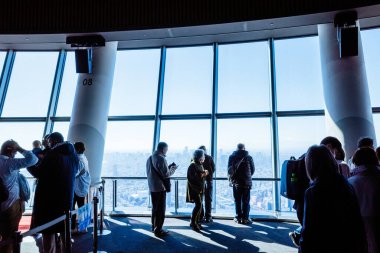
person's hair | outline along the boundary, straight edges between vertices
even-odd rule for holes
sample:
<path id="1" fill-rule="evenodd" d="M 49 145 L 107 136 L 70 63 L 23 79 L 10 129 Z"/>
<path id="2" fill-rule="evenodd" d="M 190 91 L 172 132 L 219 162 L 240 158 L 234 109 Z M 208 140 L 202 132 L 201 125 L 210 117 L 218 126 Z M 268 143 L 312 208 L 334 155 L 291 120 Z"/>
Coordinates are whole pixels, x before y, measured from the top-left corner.
<path id="1" fill-rule="evenodd" d="M 34 141 L 33 141 L 32 145 L 34 146 L 32 147 L 36 147 L 34 148 L 39 147 L 42 145 L 41 141 L 37 140 L 36 140 Z"/>
<path id="2" fill-rule="evenodd" d="M 5 155 L 5 156 L 9 154 L 13 151 L 13 149 L 15 142 L 12 140 L 8 140 L 4 142 L 1 147 L 0 153 L 1 155 Z"/>
<path id="3" fill-rule="evenodd" d="M 163 151 L 164 149 L 168 147 L 168 144 L 164 142 L 159 142 L 157 146 L 157 150 L 159 151 Z"/>
<path id="4" fill-rule="evenodd" d="M 77 153 L 82 154 L 84 152 L 85 148 L 85 146 L 83 142 L 76 142 L 74 145 L 74 147 L 77 152 Z"/>
<path id="5" fill-rule="evenodd" d="M 200 149 L 198 149 L 194 151 L 193 155 L 193 159 L 194 161 L 198 161 L 205 155 L 204 150 Z"/>
<path id="6" fill-rule="evenodd" d="M 337 149 L 337 151 L 335 153 L 335 159 L 338 160 L 342 161 L 345 160 L 345 150 L 344 152 L 343 148 L 339 148 L 341 149 Z"/>
<path id="7" fill-rule="evenodd" d="M 309 148 L 307 152 L 306 159 L 306 169 L 308 177 L 313 181 L 317 179 L 322 180 L 331 178 L 337 173 L 338 169 L 338 165 L 335 159 L 332 154 L 329 150 L 325 145 L 314 145 Z"/>
<path id="8" fill-rule="evenodd" d="M 55 133 L 51 133 L 48 137 L 48 139 L 49 139 L 55 143 L 60 143 L 64 142 L 64 138 L 62 134 L 58 132 L 53 132 Z"/>
<path id="9" fill-rule="evenodd" d="M 372 138 L 368 137 L 363 137 L 359 139 L 357 145 L 358 148 L 371 147 L 375 146 L 374 145 L 374 142 Z"/>
<path id="10" fill-rule="evenodd" d="M 379 161 L 380 161 L 380 147 L 376 148 L 376 154 Z"/>
<path id="11" fill-rule="evenodd" d="M 373 149 L 368 147 L 364 147 L 356 150 L 353 156 L 352 162 L 357 166 L 366 165 L 371 165 L 378 166 L 379 164 L 379 162 L 376 153 Z"/>
<path id="12" fill-rule="evenodd" d="M 199 149 L 200 149 L 204 151 L 206 151 L 206 147 L 203 145 L 198 148 Z"/>
<path id="13" fill-rule="evenodd" d="M 237 146 L 237 149 L 240 150 L 244 150 L 245 149 L 245 145 L 241 143 L 240 142 Z"/>
<path id="14" fill-rule="evenodd" d="M 342 144 L 341 143 L 337 138 L 332 136 L 327 136 L 329 137 L 326 137 L 322 140 L 320 144 L 323 145 L 329 145 L 329 143 L 332 147 L 332 148 L 336 149 L 340 149 L 342 148 Z"/>

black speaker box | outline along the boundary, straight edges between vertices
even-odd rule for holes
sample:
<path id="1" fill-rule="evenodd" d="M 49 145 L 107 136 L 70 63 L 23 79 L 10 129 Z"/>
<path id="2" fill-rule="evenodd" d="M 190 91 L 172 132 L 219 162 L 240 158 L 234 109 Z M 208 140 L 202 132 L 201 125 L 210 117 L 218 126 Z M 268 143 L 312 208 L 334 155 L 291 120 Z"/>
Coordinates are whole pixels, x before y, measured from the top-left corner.
<path id="1" fill-rule="evenodd" d="M 78 73 L 86 73 L 91 74 L 92 72 L 92 49 L 77 49 L 79 50 L 75 50 L 76 71 Z"/>
<path id="2" fill-rule="evenodd" d="M 340 58 L 349 57 L 358 55 L 358 40 L 359 32 L 358 27 L 342 27 L 338 29 L 340 29 L 339 35 L 339 48 Z"/>

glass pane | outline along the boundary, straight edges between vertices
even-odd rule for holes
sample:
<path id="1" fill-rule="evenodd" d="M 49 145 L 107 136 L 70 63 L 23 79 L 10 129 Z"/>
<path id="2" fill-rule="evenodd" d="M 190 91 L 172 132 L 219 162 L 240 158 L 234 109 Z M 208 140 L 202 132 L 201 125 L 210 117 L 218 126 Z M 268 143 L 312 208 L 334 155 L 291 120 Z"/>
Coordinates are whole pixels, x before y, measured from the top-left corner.
<path id="1" fill-rule="evenodd" d="M 210 45 L 205 47 L 171 48 L 167 49 L 166 58 L 165 83 L 164 87 L 163 114 L 188 114 L 211 113 L 212 97 L 213 63 L 213 49 Z"/>
<path id="2" fill-rule="evenodd" d="M 307 117 L 281 117 L 278 119 L 279 133 L 279 146 L 280 166 L 282 165 L 283 161 L 288 159 L 292 156 L 299 157 L 306 152 L 309 147 L 313 145 L 318 145 L 320 142 L 327 134 L 324 116 L 311 116 Z"/>
<path id="3" fill-rule="evenodd" d="M 161 135 L 160 140 L 166 142 L 169 146 L 169 150 L 167 154 L 167 160 L 169 164 L 175 162 L 179 167 L 174 175 L 178 177 L 187 175 L 187 170 L 190 164 L 192 157 L 193 151 L 199 147 L 199 146 L 204 145 L 210 150 L 211 137 L 210 135 L 211 129 L 209 120 L 182 120 L 180 121 L 162 121 L 161 126 Z"/>
<path id="4" fill-rule="evenodd" d="M 154 125 L 154 121 L 119 122 L 109 121 L 107 127 L 107 132 L 103 162 L 102 176 L 123 176 L 146 177 L 146 161 L 151 154 L 153 143 Z"/>
<path id="5" fill-rule="evenodd" d="M 218 132 L 217 143 L 218 147 L 217 149 L 218 153 L 217 162 L 217 177 L 227 177 L 227 169 L 229 156 L 236 150 L 237 144 L 242 143 L 246 144 L 246 149 L 253 158 L 255 165 L 255 172 L 253 177 L 258 177 L 273 178 L 273 173 L 271 149 L 271 132 L 270 119 L 266 118 L 262 119 L 228 119 L 218 120 Z"/>
<path id="6" fill-rule="evenodd" d="M 67 139 L 69 128 L 70 122 L 54 122 L 53 131 L 54 132 L 59 132 L 64 136 L 65 140 Z"/>
<path id="7" fill-rule="evenodd" d="M 75 56 L 74 52 L 67 52 L 66 60 L 65 64 L 63 77 L 61 87 L 56 115 L 57 116 L 70 116 L 71 114 L 74 100 L 78 76 L 76 72 Z"/>
<path id="8" fill-rule="evenodd" d="M 373 119 L 375 130 L 376 135 L 377 139 L 377 145 L 380 146 L 380 114 L 376 114 L 378 113 L 374 114 L 373 115 Z"/>
<path id="9" fill-rule="evenodd" d="M 265 181 L 254 181 L 252 186 L 250 203 L 251 207 L 250 215 L 272 215 L 275 208 L 274 204 L 274 200 L 273 189 L 274 183 Z M 232 187 L 230 187 L 228 181 L 216 181 L 216 212 L 220 215 L 235 215 L 235 205 L 233 195 Z"/>
<path id="10" fill-rule="evenodd" d="M 218 104 L 218 113 L 249 112 L 270 111 L 270 82 L 268 44 L 267 42 L 256 42 L 254 43 L 249 43 L 226 45 L 219 46 L 218 81 L 218 91 L 219 95 Z"/>
<path id="11" fill-rule="evenodd" d="M 378 57 L 380 54 L 380 29 L 372 29 L 370 30 L 362 31 L 361 33 L 365 62 L 367 77 L 369 88 L 372 107 L 380 107 L 380 97 L 377 95 L 380 94 L 380 73 L 379 75 L 380 58 Z"/>
<path id="12" fill-rule="evenodd" d="M 46 117 L 55 73 L 58 55 L 58 52 L 17 52 L 7 93 L 2 116 L 7 117 L 39 116 Z"/>
<path id="13" fill-rule="evenodd" d="M 306 37 L 304 38 L 277 40 L 275 42 L 276 77 L 278 110 L 282 111 L 293 110 L 306 110 L 323 109 L 324 105 L 322 83 L 322 78 L 320 62 L 319 42 L 317 37 Z"/>
<path id="14" fill-rule="evenodd" d="M 150 195 L 148 187 L 147 180 L 117 180 L 117 210 L 121 210 L 130 213 L 142 213 L 148 209 L 149 201 L 149 195 Z M 111 188 L 112 184 L 109 184 L 108 187 Z M 112 195 L 111 198 L 106 198 L 111 201 Z"/>
<path id="15" fill-rule="evenodd" d="M 4 63 L 6 56 L 7 52 L 3 51 L 0 51 L 0 71 L 2 71 L 4 64 Z"/>
<path id="16" fill-rule="evenodd" d="M 155 113 L 159 72 L 160 64 L 160 49 L 154 49 L 152 50 L 137 50 L 119 51 L 117 54 L 110 110 L 109 114 L 114 116 L 125 115 L 154 115 Z"/>

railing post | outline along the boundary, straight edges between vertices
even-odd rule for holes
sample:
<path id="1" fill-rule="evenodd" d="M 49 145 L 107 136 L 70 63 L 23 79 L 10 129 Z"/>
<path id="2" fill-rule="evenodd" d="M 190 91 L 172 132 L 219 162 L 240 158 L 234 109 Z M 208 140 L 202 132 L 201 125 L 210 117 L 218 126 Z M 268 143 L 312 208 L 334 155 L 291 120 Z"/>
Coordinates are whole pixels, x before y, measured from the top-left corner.
<path id="1" fill-rule="evenodd" d="M 93 246 L 93 252 L 96 253 L 97 253 L 98 249 L 98 203 L 99 201 L 97 197 L 95 196 L 93 199 L 93 209 L 94 213 L 93 224 L 94 222 L 93 231 L 93 241 L 94 239 Z"/>
<path id="2" fill-rule="evenodd" d="M 64 222 L 65 228 L 65 243 L 64 248 L 65 246 L 65 251 L 66 253 L 70 253 L 72 252 L 71 243 L 71 211 L 69 210 L 68 209 L 65 213 L 66 217 Z"/>
<path id="3" fill-rule="evenodd" d="M 17 232 L 14 232 L 13 248 L 13 252 L 16 253 L 20 253 L 21 251 L 21 246 L 22 238 L 21 233 L 20 231 L 16 231 Z"/>
<path id="4" fill-rule="evenodd" d="M 178 184 L 179 186 L 178 181 L 179 180 L 175 180 L 175 214 L 179 214 L 178 213 L 179 202 L 178 204 L 179 198 L 178 193 L 179 191 Z"/>
<path id="5" fill-rule="evenodd" d="M 104 190 L 105 180 L 102 180 L 102 187 L 100 189 L 101 198 L 102 200 L 100 214 L 100 232 L 102 235 L 103 231 L 104 215 L 104 200 L 105 202 L 104 194 Z"/>
<path id="6" fill-rule="evenodd" d="M 113 205 L 112 210 L 114 213 L 116 206 L 117 208 L 117 181 L 115 178 L 113 181 Z"/>

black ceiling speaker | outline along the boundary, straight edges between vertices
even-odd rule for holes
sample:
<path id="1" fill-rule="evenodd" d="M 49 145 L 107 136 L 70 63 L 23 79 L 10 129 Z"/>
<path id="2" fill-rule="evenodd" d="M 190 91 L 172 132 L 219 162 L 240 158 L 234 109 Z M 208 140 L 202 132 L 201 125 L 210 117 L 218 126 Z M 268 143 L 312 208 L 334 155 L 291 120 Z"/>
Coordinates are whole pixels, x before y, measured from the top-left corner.
<path id="1" fill-rule="evenodd" d="M 336 14 L 334 21 L 335 26 L 337 29 L 337 37 L 339 48 L 339 52 L 340 58 L 350 57 L 353 56 L 358 56 L 359 29 L 356 24 L 357 20 L 357 11 L 347 11 L 349 12 L 344 12 Z"/>
<path id="2" fill-rule="evenodd" d="M 91 74 L 92 72 L 92 48 L 88 48 L 90 49 L 79 49 L 75 50 L 75 55 L 76 69 L 76 73 L 86 73 Z"/>

